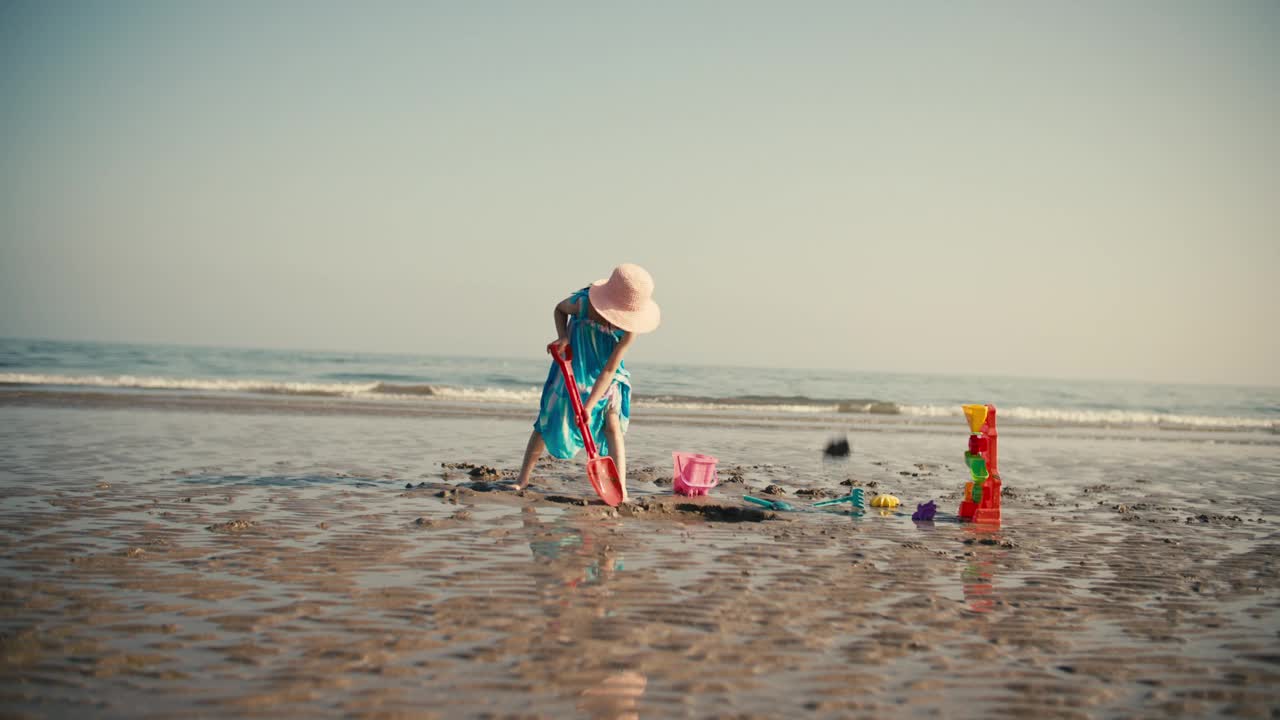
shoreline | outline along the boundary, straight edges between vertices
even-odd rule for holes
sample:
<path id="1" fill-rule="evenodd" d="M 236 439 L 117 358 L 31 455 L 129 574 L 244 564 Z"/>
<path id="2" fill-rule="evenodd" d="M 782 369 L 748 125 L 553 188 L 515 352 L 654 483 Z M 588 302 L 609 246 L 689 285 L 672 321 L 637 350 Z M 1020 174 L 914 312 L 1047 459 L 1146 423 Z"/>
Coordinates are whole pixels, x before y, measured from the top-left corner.
<path id="1" fill-rule="evenodd" d="M 351 416 L 488 418 L 532 421 L 537 407 L 483 401 L 471 402 L 429 399 L 399 400 L 365 400 L 348 398 L 181 392 L 153 390 L 86 391 L 0 386 L 0 406 L 167 410 L 230 413 L 277 413 L 311 415 Z M 675 410 L 667 408 L 646 408 L 641 400 L 633 405 L 632 417 L 647 422 L 708 427 L 730 427 L 745 426 L 781 430 L 849 432 L 894 432 L 903 431 L 950 434 L 965 431 L 962 416 L 950 417 L 893 415 L 874 413 L 852 414 L 814 414 L 754 413 L 714 410 Z M 1280 431 L 1251 428 L 1235 429 L 1077 423 L 1064 424 L 1001 419 L 1001 432 L 1087 436 L 1097 441 L 1117 438 L 1280 446 Z"/>

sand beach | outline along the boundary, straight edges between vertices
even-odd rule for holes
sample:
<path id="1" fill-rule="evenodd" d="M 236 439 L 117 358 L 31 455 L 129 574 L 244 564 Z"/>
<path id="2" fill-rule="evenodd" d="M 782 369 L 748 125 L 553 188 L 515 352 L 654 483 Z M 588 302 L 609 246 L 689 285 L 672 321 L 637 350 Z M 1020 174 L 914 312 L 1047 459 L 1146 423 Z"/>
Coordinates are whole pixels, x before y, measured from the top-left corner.
<path id="1" fill-rule="evenodd" d="M 118 397 L 0 391 L 4 458 L 0 470 L 0 699 L 6 717 L 1137 717 L 1274 716 L 1280 708 L 1279 447 L 1266 436 L 1013 427 L 1002 432 L 1005 521 L 996 529 L 955 522 L 965 434 L 962 424 L 904 422 L 870 415 L 841 429 L 807 421 L 636 415 L 629 441 L 634 504 L 614 510 L 595 501 L 577 461 L 544 460 L 523 495 L 505 487 L 517 466 L 528 410 L 454 407 L 414 412 L 340 412 L 323 399 L 287 398 L 205 406 L 191 397 L 153 395 L 147 405 L 121 404 Z M 905 504 L 892 512 L 770 512 L 741 501 L 769 488 L 797 506 L 856 487 L 899 495 Z M 699 449 L 719 456 L 721 484 L 705 499 L 671 494 L 671 449 Z M 818 448 L 834 432 L 847 433 L 854 452 L 844 461 L 825 460 Z M 912 522 L 914 504 L 932 498 L 941 509 L 933 522 Z"/>

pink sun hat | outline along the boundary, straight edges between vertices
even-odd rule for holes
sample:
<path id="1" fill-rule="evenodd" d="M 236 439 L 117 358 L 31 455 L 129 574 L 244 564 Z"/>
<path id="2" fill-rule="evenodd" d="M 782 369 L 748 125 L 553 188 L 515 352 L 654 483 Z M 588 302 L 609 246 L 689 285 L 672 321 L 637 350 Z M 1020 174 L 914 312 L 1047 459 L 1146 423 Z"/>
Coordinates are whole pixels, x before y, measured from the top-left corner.
<path id="1" fill-rule="evenodd" d="M 596 281 L 589 288 L 590 302 L 597 312 L 615 327 L 632 333 L 647 333 L 657 328 L 660 323 L 660 308 L 652 298 L 654 283 L 650 274 L 643 267 L 625 262 L 615 268 L 609 278 Z"/>

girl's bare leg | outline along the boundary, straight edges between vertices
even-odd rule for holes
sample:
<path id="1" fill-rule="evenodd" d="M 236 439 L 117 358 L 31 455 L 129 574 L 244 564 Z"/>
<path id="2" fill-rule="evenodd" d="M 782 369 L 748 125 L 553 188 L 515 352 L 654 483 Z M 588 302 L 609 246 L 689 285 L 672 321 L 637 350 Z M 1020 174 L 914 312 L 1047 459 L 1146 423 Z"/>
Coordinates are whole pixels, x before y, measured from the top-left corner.
<path id="1" fill-rule="evenodd" d="M 625 502 L 629 497 L 626 486 L 626 467 L 624 437 L 621 427 L 617 410 L 611 409 L 605 415 L 604 431 L 609 448 L 609 456 L 612 457 L 617 468 L 621 482 L 623 498 Z"/>
<path id="2" fill-rule="evenodd" d="M 521 469 L 515 484 L 517 489 L 522 489 L 528 486 L 534 466 L 545 449 L 545 443 L 540 433 L 535 429 L 531 434 L 525 452 Z"/>

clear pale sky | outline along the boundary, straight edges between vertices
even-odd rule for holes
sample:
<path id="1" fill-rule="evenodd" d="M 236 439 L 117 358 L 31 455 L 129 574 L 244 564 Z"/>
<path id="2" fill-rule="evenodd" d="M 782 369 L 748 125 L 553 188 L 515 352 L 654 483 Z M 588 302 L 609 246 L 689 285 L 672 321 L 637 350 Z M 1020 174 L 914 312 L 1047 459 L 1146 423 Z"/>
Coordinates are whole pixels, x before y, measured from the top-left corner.
<path id="1" fill-rule="evenodd" d="M 633 360 L 1280 385 L 1280 2 L 1090 2 L 556 2 L 346 3 L 310 2 L 7 2 L 0 5 L 0 336 L 535 357 L 553 334 L 554 303 L 625 261 L 643 263 L 655 276 L 664 325 L 634 345 Z"/>

